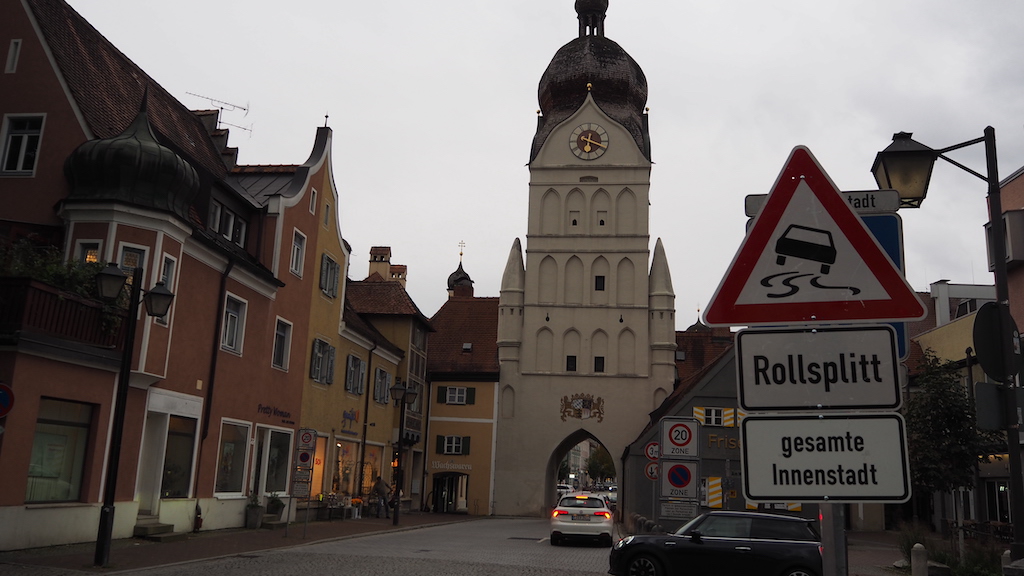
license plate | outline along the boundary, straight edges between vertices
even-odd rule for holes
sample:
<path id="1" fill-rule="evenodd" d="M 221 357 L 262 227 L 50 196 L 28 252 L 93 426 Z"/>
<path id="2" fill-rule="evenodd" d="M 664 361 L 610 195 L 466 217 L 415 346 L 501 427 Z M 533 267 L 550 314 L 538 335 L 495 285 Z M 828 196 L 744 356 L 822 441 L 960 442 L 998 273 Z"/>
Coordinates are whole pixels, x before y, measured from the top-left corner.
<path id="1" fill-rule="evenodd" d="M 574 514 L 572 516 L 572 520 L 575 521 L 590 521 L 590 516 L 588 515 Z"/>

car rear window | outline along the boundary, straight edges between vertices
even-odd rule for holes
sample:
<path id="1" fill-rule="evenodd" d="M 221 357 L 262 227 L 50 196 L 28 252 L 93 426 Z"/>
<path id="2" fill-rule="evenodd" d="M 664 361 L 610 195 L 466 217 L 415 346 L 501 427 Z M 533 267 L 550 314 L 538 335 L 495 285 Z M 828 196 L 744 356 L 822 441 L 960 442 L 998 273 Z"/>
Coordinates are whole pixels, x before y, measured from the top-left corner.
<path id="1" fill-rule="evenodd" d="M 567 497 L 562 499 L 559 505 L 565 507 L 588 508 L 604 508 L 605 504 L 602 499 L 590 497 L 584 498 Z"/>
<path id="2" fill-rule="evenodd" d="M 751 537 L 757 539 L 776 539 L 783 540 L 816 541 L 818 536 L 813 529 L 805 522 L 799 522 L 773 519 L 755 518 L 751 526 Z"/>

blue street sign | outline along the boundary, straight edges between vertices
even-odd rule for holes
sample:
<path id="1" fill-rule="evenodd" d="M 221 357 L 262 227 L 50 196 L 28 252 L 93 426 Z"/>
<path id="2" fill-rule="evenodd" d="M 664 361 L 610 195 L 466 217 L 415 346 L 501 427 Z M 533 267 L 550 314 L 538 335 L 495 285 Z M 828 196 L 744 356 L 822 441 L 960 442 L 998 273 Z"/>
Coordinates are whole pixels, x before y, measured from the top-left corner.
<path id="1" fill-rule="evenodd" d="M 902 220 L 898 214 L 861 215 L 863 222 L 898 269 L 905 274 Z M 909 340 L 905 321 L 889 323 L 896 331 L 896 338 L 899 357 L 903 361 L 907 358 L 909 347 Z"/>

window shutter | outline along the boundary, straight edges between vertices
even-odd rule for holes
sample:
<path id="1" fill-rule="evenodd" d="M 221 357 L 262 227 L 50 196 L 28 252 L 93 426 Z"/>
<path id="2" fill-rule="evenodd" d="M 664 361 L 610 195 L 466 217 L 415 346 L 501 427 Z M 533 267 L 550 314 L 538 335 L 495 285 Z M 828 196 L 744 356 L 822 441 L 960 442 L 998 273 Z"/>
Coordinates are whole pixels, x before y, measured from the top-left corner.
<path id="1" fill-rule="evenodd" d="M 470 437 L 464 436 L 461 440 L 462 451 L 461 452 L 462 455 L 470 455 Z"/>
<path id="2" fill-rule="evenodd" d="M 475 404 L 475 387 L 466 387 L 466 400 L 465 402 L 467 405 L 471 405 Z"/>
<path id="3" fill-rule="evenodd" d="M 326 374 L 324 379 L 327 384 L 333 384 L 335 365 L 336 348 L 331 345 L 328 350 L 326 361 Z"/>
<path id="4" fill-rule="evenodd" d="M 318 364 L 317 360 L 319 355 L 320 339 L 314 339 L 311 353 L 310 368 L 310 372 L 309 376 L 315 381 L 317 381 L 319 376 L 318 371 Z"/>
<path id="5" fill-rule="evenodd" d="M 340 276 L 340 263 L 334 263 L 331 269 L 330 286 L 330 297 L 337 297 L 338 293 L 338 289 Z"/>
<path id="6" fill-rule="evenodd" d="M 447 386 L 438 386 L 437 391 L 437 403 L 442 404 L 447 404 Z"/>
<path id="7" fill-rule="evenodd" d="M 327 291 L 329 286 L 330 266 L 330 260 L 326 254 L 322 254 L 320 275 L 319 282 L 319 286 L 321 290 Z"/>
<path id="8" fill-rule="evenodd" d="M 443 455 L 445 446 L 445 437 L 439 434 L 436 438 L 436 454 Z"/>
<path id="9" fill-rule="evenodd" d="M 360 359 L 359 366 L 357 389 L 358 389 L 357 394 L 361 394 L 365 393 L 365 388 L 366 372 L 367 364 Z"/>

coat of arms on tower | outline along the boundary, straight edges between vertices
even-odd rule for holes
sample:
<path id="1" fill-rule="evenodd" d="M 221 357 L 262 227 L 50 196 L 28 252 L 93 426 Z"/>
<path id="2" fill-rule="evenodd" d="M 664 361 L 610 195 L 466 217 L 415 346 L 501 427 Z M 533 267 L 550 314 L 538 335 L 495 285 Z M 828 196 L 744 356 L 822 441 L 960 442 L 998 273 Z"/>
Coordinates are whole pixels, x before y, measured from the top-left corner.
<path id="1" fill-rule="evenodd" d="M 570 397 L 564 395 L 561 401 L 561 420 L 566 421 L 567 417 L 581 419 L 597 418 L 598 422 L 602 422 L 604 413 L 604 399 L 599 397 L 595 399 L 592 394 L 575 394 Z"/>

